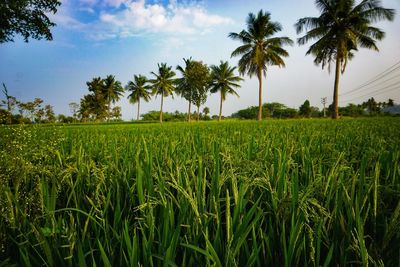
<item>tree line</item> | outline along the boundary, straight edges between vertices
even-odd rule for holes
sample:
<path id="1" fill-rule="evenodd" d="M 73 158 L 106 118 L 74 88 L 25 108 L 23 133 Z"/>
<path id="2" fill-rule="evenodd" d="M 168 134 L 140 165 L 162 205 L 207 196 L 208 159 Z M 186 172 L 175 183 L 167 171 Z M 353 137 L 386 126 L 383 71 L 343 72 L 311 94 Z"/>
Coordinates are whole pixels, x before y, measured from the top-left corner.
<path id="1" fill-rule="evenodd" d="M 0 100 L 0 106 L 5 107 L 5 109 L 0 108 L 0 124 L 58 123 L 72 123 L 96 121 L 95 117 L 97 113 L 104 118 L 100 122 L 105 120 L 117 122 L 121 121 L 121 108 L 117 106 L 111 107 L 104 101 L 103 105 L 94 105 L 90 110 L 95 114 L 84 113 L 85 108 L 81 108 L 80 104 L 73 102 L 68 105 L 73 116 L 68 116 L 61 114 L 56 116 L 51 105 L 44 105 L 42 99 L 36 97 L 33 101 L 23 102 L 18 100 L 14 97 L 9 95 L 4 83 L 2 92 L 7 100 Z M 304 103 L 297 108 L 288 107 L 284 104 L 276 102 L 268 103 L 263 103 L 262 112 L 262 118 L 275 118 L 279 119 L 296 118 L 319 118 L 330 116 L 334 110 L 333 105 L 329 105 L 326 110 L 311 105 L 309 100 L 305 100 Z M 390 99 L 386 102 L 377 102 L 373 97 L 359 104 L 350 103 L 346 106 L 338 108 L 341 116 L 350 117 L 373 116 L 382 116 L 400 114 L 400 106 L 395 103 L 393 99 Z M 190 118 L 189 114 L 196 118 L 196 120 L 221 120 L 222 118 L 241 119 L 256 119 L 258 115 L 258 106 L 252 106 L 247 108 L 239 110 L 230 115 L 225 117 L 221 115 L 210 115 L 210 109 L 206 107 L 196 110 L 192 113 L 176 111 L 174 112 L 163 112 L 163 121 L 188 121 Z M 160 111 L 152 110 L 136 118 L 146 122 L 152 122 L 159 121 L 160 115 Z M 144 76 L 136 76 L 140 84 Z M 92 97 L 84 96 L 81 101 L 86 101 Z M 131 94 L 132 101 L 138 99 L 137 96 Z M 96 107 L 103 107 L 103 110 L 96 111 Z M 133 82 L 129 82 L 126 87 L 132 86 Z M 147 100 L 150 100 L 151 94 L 147 94 Z M 90 89 L 94 84 L 88 82 Z M 390 112 L 394 108 L 397 113 Z M 105 99 L 103 96 L 99 99 Z M 96 78 L 92 80 L 100 80 Z"/>
<path id="2" fill-rule="evenodd" d="M 159 121 L 163 123 L 163 118 L 164 98 L 175 94 L 180 96 L 188 102 L 187 120 L 191 122 L 192 112 L 192 106 L 197 108 L 196 112 L 197 120 L 200 120 L 200 108 L 206 101 L 209 92 L 220 94 L 220 103 L 219 120 L 221 120 L 223 104 L 228 94 L 238 95 L 235 89 L 241 86 L 237 83 L 244 79 L 234 74 L 236 67 L 229 66 L 228 62 L 221 61 L 219 65 L 213 65 L 209 67 L 201 61 L 197 61 L 190 58 L 184 59 L 184 66 L 176 66 L 176 70 L 180 72 L 181 77 L 177 79 L 176 74 L 173 68 L 165 63 L 158 64 L 158 71 L 150 73 L 153 77 L 149 78 L 142 74 L 134 75 L 134 79 L 122 87 L 121 82 L 117 81 L 114 76 L 109 75 L 104 79 L 98 77 L 87 83 L 89 94 L 84 96 L 80 101 L 79 114 L 82 121 L 102 121 L 107 120 L 117 107 L 111 109 L 111 105 L 120 99 L 125 91 L 129 92 L 128 98 L 131 104 L 137 104 L 137 120 L 140 120 L 140 105 L 141 101 L 148 102 L 152 96 L 159 97 L 160 101 Z"/>
<path id="3" fill-rule="evenodd" d="M 85 120 L 109 121 L 112 116 L 118 113 L 118 107 L 111 108 L 111 104 L 115 104 L 126 90 L 130 92 L 129 99 L 131 103 L 138 103 L 138 119 L 140 110 L 140 100 L 149 101 L 152 95 L 158 96 L 160 100 L 159 122 L 163 122 L 163 110 L 164 98 L 176 93 L 188 101 L 188 121 L 191 121 L 191 108 L 193 104 L 196 108 L 199 115 L 200 106 L 205 103 L 208 92 L 220 94 L 219 121 L 222 116 L 222 106 L 227 94 L 238 95 L 235 89 L 240 87 L 239 82 L 243 80 L 241 76 L 257 77 L 259 83 L 258 106 L 257 118 L 262 121 L 263 115 L 263 80 L 270 66 L 285 67 L 284 58 L 290 55 L 283 47 L 295 43 L 288 37 L 278 37 L 274 35 L 282 30 L 281 24 L 271 20 L 271 13 L 260 10 L 257 14 L 249 13 L 246 22 L 246 28 L 237 33 L 233 32 L 229 33 L 228 37 L 242 44 L 231 53 L 231 57 L 240 56 L 237 67 L 240 75 L 236 76 L 234 72 L 236 68 L 229 66 L 227 62 L 221 61 L 220 65 L 208 67 L 200 61 L 190 59 L 184 59 L 185 65 L 175 67 L 181 73 L 181 78 L 177 78 L 173 68 L 165 63 L 158 64 L 158 72 L 151 72 L 151 79 L 141 74 L 137 75 L 124 87 L 110 75 L 103 79 L 99 77 L 87 83 L 90 93 L 81 99 L 80 108 L 80 116 Z M 300 46 L 315 41 L 305 54 L 314 56 L 314 64 L 331 69 L 331 64 L 335 63 L 335 77 L 331 117 L 335 119 L 339 117 L 339 84 L 340 76 L 344 73 L 349 60 L 354 57 L 354 52 L 361 48 L 365 48 L 378 51 L 377 42 L 385 37 L 385 33 L 381 29 L 374 27 L 373 23 L 384 20 L 393 21 L 396 12 L 392 9 L 383 8 L 380 0 L 364 0 L 357 4 L 354 0 L 316 0 L 315 3 L 320 12 L 320 16 L 300 18 L 294 25 L 298 34 L 305 32 L 297 41 Z"/>
<path id="4" fill-rule="evenodd" d="M 331 64 L 335 61 L 335 78 L 333 94 L 333 102 L 331 106 L 331 117 L 336 120 L 339 116 L 339 83 L 340 75 L 344 73 L 349 60 L 354 57 L 354 52 L 360 47 L 379 51 L 376 42 L 383 39 L 386 34 L 380 29 L 372 26 L 373 23 L 382 20 L 393 21 L 395 14 L 395 10 L 382 7 L 380 1 L 374 0 L 365 0 L 357 4 L 353 1 L 347 0 L 316 0 L 316 5 L 321 13 L 319 17 L 305 17 L 298 20 L 295 27 L 298 34 L 305 32 L 304 36 L 298 38 L 297 43 L 301 45 L 316 40 L 310 47 L 306 54 L 315 56 L 314 64 L 325 66 L 330 70 Z M 164 97 L 172 95 L 174 90 L 188 101 L 188 121 L 190 121 L 191 105 L 195 105 L 199 114 L 200 105 L 204 103 L 209 89 L 213 93 L 220 92 L 220 104 L 219 121 L 222 115 L 222 105 L 227 94 L 238 95 L 235 89 L 241 86 L 237 83 L 244 79 L 234 74 L 236 67 L 230 67 L 227 62 L 221 61 L 220 66 L 211 66 L 211 73 L 202 62 L 185 59 L 185 67 L 178 66 L 177 70 L 181 72 L 182 78 L 174 79 L 175 73 L 170 66 L 164 63 L 158 65 L 158 73 L 151 72 L 154 78 L 147 81 L 151 84 L 146 86 L 146 78 L 142 76 L 142 88 L 137 87 L 137 80 L 127 89 L 131 90 L 130 101 L 138 104 L 138 117 L 141 97 L 147 102 L 150 96 L 145 91 L 152 88 L 152 94 L 160 96 L 161 102 L 159 119 L 162 123 Z M 289 53 L 282 47 L 295 43 L 288 37 L 278 37 L 274 35 L 283 29 L 279 22 L 271 21 L 271 14 L 260 10 L 257 14 L 249 13 L 246 22 L 247 28 L 238 33 L 232 32 L 227 37 L 243 43 L 231 53 L 231 57 L 239 56 L 238 69 L 240 75 L 256 76 L 259 82 L 258 109 L 257 120 L 263 120 L 263 103 L 262 99 L 263 79 L 266 75 L 269 66 L 285 67 L 284 57 L 288 57 Z"/>

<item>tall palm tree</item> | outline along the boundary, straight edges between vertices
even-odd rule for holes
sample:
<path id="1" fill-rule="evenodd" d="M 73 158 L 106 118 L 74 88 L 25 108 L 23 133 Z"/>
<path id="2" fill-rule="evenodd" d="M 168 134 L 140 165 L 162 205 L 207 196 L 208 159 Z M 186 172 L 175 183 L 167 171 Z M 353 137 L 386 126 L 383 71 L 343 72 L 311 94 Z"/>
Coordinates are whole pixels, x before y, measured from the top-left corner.
<path id="1" fill-rule="evenodd" d="M 120 81 L 117 81 L 113 75 L 108 75 L 104 80 L 104 85 L 103 92 L 105 96 L 107 103 L 108 110 L 108 114 L 110 114 L 111 104 L 112 103 L 114 104 L 120 99 L 124 92 L 124 89 Z"/>
<path id="2" fill-rule="evenodd" d="M 181 73 L 182 77 L 177 79 L 176 82 L 176 92 L 188 101 L 188 122 L 191 122 L 191 113 L 192 95 L 193 91 L 190 85 L 189 69 L 193 63 L 193 62 L 192 58 L 186 59 L 184 57 L 185 66 L 184 68 L 179 65 L 175 68 Z"/>
<path id="3" fill-rule="evenodd" d="M 328 71 L 331 63 L 335 61 L 335 77 L 333 99 L 334 112 L 332 114 L 332 118 L 338 118 L 338 91 L 340 74 L 344 72 L 348 61 L 354 56 L 353 51 L 358 50 L 358 47 L 366 48 L 378 51 L 376 41 L 384 38 L 385 33 L 378 28 L 371 26 L 373 22 L 386 19 L 390 21 L 394 20 L 395 10 L 383 8 L 380 0 L 363 0 L 358 4 L 353 0 L 316 0 L 315 3 L 321 13 L 319 17 L 307 17 L 299 19 L 295 25 L 297 33 L 306 32 L 304 36 L 298 39 L 298 44 L 303 45 L 312 40 L 317 40 L 310 47 L 306 54 L 311 54 L 316 57 L 314 61 L 317 65 L 322 63 L 322 69 L 328 64 Z"/>
<path id="4" fill-rule="evenodd" d="M 172 71 L 172 67 L 167 65 L 166 63 L 160 63 L 162 64 L 158 64 L 158 74 L 153 72 L 151 72 L 155 77 L 155 79 L 151 80 L 151 82 L 153 86 L 153 94 L 157 95 L 158 94 L 162 95 L 161 96 L 160 118 L 160 123 L 162 123 L 163 117 L 163 100 L 165 96 L 168 96 L 173 94 L 174 88 L 175 78 L 174 80 L 175 73 L 176 72 Z"/>
<path id="5" fill-rule="evenodd" d="M 134 81 L 129 81 L 127 85 L 125 87 L 126 90 L 131 92 L 132 93 L 128 95 L 129 102 L 133 104 L 137 103 L 138 105 L 137 116 L 137 120 L 141 119 L 140 118 L 140 101 L 141 97 L 144 101 L 148 102 L 151 98 L 151 94 L 149 91 L 152 87 L 148 83 L 148 81 L 146 77 L 142 75 L 134 75 Z"/>
<path id="6" fill-rule="evenodd" d="M 282 57 L 286 57 L 289 55 L 287 51 L 282 48 L 283 45 L 292 45 L 293 41 L 287 37 L 273 37 L 274 34 L 282 30 L 282 26 L 276 22 L 272 22 L 270 18 L 270 13 L 260 10 L 257 15 L 249 13 L 246 23 L 247 25 L 247 31 L 243 30 L 239 33 L 230 33 L 228 36 L 234 40 L 240 40 L 243 44 L 234 50 L 231 56 L 235 56 L 242 55 L 242 56 L 238 63 L 239 69 L 239 73 L 242 75 L 246 74 L 250 76 L 250 79 L 255 74 L 259 82 L 259 105 L 258 120 L 262 120 L 262 79 L 263 75 L 266 76 L 267 70 L 267 66 L 271 66 L 276 65 L 283 68 L 285 64 Z"/>
<path id="7" fill-rule="evenodd" d="M 210 92 L 215 93 L 220 92 L 220 102 L 219 121 L 221 120 L 222 114 L 222 109 L 223 101 L 225 101 L 227 94 L 232 94 L 240 97 L 234 89 L 234 88 L 238 88 L 241 86 L 237 82 L 244 80 L 240 76 L 236 76 L 234 72 L 237 67 L 230 67 L 227 61 L 225 62 L 221 61 L 219 66 L 213 65 L 211 67 L 211 82 L 210 86 L 211 86 Z"/>

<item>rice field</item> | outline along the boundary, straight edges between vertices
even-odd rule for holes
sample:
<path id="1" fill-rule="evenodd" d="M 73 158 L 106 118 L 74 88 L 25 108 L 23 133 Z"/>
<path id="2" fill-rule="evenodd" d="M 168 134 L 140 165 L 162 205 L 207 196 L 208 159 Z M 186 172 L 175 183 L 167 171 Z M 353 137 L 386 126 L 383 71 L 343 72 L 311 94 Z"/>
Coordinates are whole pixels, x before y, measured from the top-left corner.
<path id="1" fill-rule="evenodd" d="M 0 128 L 0 266 L 346 266 L 400 266 L 400 118 L 371 118 L 369 119 L 327 120 L 247 121 L 132 125 L 21 126 Z"/>

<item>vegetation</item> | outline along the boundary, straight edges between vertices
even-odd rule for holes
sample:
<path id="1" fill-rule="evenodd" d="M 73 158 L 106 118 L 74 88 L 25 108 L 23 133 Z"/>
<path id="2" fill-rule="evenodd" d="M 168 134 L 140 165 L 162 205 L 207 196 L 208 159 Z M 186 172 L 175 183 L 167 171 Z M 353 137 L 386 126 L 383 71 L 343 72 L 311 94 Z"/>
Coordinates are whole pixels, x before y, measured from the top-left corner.
<path id="1" fill-rule="evenodd" d="M 216 65 L 211 66 L 212 71 L 211 74 L 211 82 L 210 86 L 211 88 L 209 92 L 214 93 L 220 92 L 220 107 L 218 120 L 220 121 L 222 117 L 222 107 L 223 103 L 226 99 L 227 94 L 232 94 L 240 97 L 234 89 L 241 86 L 237 83 L 243 80 L 241 77 L 235 75 L 234 71 L 235 71 L 236 67 L 230 67 L 227 61 L 225 62 L 221 61 L 219 66 L 214 66 Z"/>
<path id="2" fill-rule="evenodd" d="M 185 68 L 177 65 L 177 70 L 181 73 L 182 77 L 176 80 L 176 92 L 188 101 L 189 104 L 188 109 L 188 121 L 191 122 L 191 105 L 194 104 L 197 108 L 197 120 L 199 120 L 200 112 L 200 106 L 206 102 L 210 79 L 209 69 L 206 65 L 199 61 L 195 61 L 190 58 L 188 59 L 184 59 L 185 64 Z"/>
<path id="3" fill-rule="evenodd" d="M 272 121 L 267 124 L 253 121 L 216 123 L 149 125 L 113 125 L 53 127 L 38 126 L 12 127 L 0 127 L 0 259 L 2 265 L 30 266 L 263 266 L 318 266 L 375 265 L 398 266 L 400 243 L 400 167 L 399 140 L 400 120 L 395 118 L 332 121 L 324 120 L 310 120 Z"/>
<path id="4" fill-rule="evenodd" d="M 288 52 L 281 47 L 284 45 L 292 45 L 293 41 L 287 37 L 273 37 L 274 34 L 282 30 L 282 27 L 279 23 L 270 21 L 270 13 L 260 10 L 256 17 L 253 13 L 249 14 L 246 22 L 247 26 L 247 31 L 243 30 L 239 33 L 230 33 L 229 37 L 235 40 L 241 41 L 244 44 L 235 49 L 232 53 L 232 57 L 242 55 L 242 56 L 238 63 L 240 75 L 248 74 L 250 78 L 254 75 L 256 76 L 259 82 L 259 102 L 258 121 L 262 120 L 262 79 L 263 75 L 266 76 L 267 70 L 267 66 L 271 66 L 275 65 L 283 68 L 285 64 L 282 58 L 289 56 Z"/>
<path id="5" fill-rule="evenodd" d="M 175 72 L 173 71 L 171 66 L 167 66 L 166 62 L 161 64 L 162 65 L 158 64 L 158 73 L 156 73 L 152 72 L 152 73 L 155 77 L 156 78 L 150 81 L 152 83 L 153 89 L 153 94 L 157 95 L 161 95 L 160 115 L 159 118 L 160 123 L 164 122 L 163 121 L 163 103 L 164 97 L 166 97 L 173 94 L 173 92 L 175 89 L 174 85 L 175 83 Z"/>
<path id="6" fill-rule="evenodd" d="M 280 103 L 275 102 L 271 103 L 264 103 L 263 106 L 262 110 L 263 114 L 262 113 L 262 118 L 266 118 L 269 117 L 282 119 L 289 118 L 295 118 L 299 116 L 299 114 L 297 110 L 292 108 L 290 108 Z M 248 108 L 240 110 L 232 115 L 233 118 L 246 119 L 254 119 L 258 118 L 258 112 L 259 108 L 255 106 L 253 106 Z"/>
<path id="7" fill-rule="evenodd" d="M 222 120 L 222 107 L 228 93 L 239 96 L 236 90 L 243 79 L 235 74 L 236 68 L 223 61 L 210 69 L 201 61 L 184 59 L 185 66 L 178 66 L 179 78 L 167 63 L 158 64 L 158 71 L 150 73 L 155 77 L 149 81 L 144 75 L 136 75 L 125 87 L 112 75 L 94 78 L 86 83 L 89 91 L 78 103 L 69 103 L 72 116 L 55 115 L 52 107 L 39 98 L 24 103 L 10 95 L 4 82 L 2 92 L 5 97 L 0 104 L 0 124 L 33 124 L 29 125 L 0 125 L 0 266 L 305 266 L 400 266 L 400 258 L 400 118 L 374 118 L 344 119 L 340 121 L 294 119 L 325 116 L 325 98 L 323 114 L 307 100 L 297 110 L 280 103 L 262 103 L 262 80 L 270 66 L 285 67 L 283 57 L 289 56 L 283 46 L 294 43 L 287 37 L 274 37 L 282 28 L 279 23 L 270 21 L 270 13 L 261 11 L 256 15 L 249 13 L 246 30 L 228 36 L 244 43 L 232 52 L 232 56 L 241 56 L 238 65 L 239 75 L 255 75 L 259 82 L 259 105 L 238 111 L 231 116 L 234 120 L 222 123 L 204 122 L 193 124 L 177 122 L 191 119 L 191 104 L 195 105 L 197 120 L 211 120 L 209 107 L 200 108 L 206 101 L 208 92 L 221 94 L 218 120 Z M 332 116 L 375 116 L 385 114 L 388 107 L 395 107 L 394 100 L 380 103 L 371 98 L 359 105 L 353 104 L 338 108 L 339 76 L 359 46 L 377 50 L 376 41 L 384 38 L 384 32 L 370 24 L 382 19 L 393 20 L 394 10 L 382 8 L 379 0 L 365 0 L 357 5 L 351 0 L 315 0 L 322 16 L 300 19 L 296 25 L 297 32 L 308 31 L 297 42 L 301 44 L 317 40 L 306 53 L 315 55 L 315 63 L 324 66 L 336 62 L 334 102 L 328 109 Z M 15 32 L 25 37 L 52 39 L 49 27 L 54 25 L 45 15 L 56 10 L 58 0 L 6 0 L 1 2 L 0 43 L 13 40 Z M 138 105 L 137 118 L 140 119 L 140 100 L 149 101 L 153 95 L 161 95 L 160 111 L 151 111 L 141 115 L 145 124 L 99 124 L 105 121 L 121 121 L 121 107 L 115 105 L 121 98 L 127 89 L 130 102 Z M 189 102 L 188 114 L 163 112 L 164 98 L 175 92 Z M 294 120 L 264 122 L 242 121 L 237 119 L 262 119 L 267 117 Z M 175 122 L 165 125 L 150 123 L 158 120 Z M 95 121 L 95 126 L 76 123 Z M 56 121 L 75 125 L 55 125 Z"/>
<path id="8" fill-rule="evenodd" d="M 316 0 L 316 4 L 322 14 L 318 17 L 307 17 L 299 19 L 296 25 L 297 34 L 307 30 L 307 34 L 297 40 L 299 44 L 303 45 L 312 40 L 317 40 L 310 48 L 306 54 L 311 54 L 316 57 L 314 61 L 317 65 L 322 64 L 322 69 L 327 64 L 329 68 L 332 62 L 335 62 L 335 78 L 333 98 L 333 109 L 332 118 L 337 119 L 339 115 L 338 105 L 340 73 L 344 73 L 348 61 L 354 57 L 353 51 L 357 51 L 359 47 L 366 48 L 378 51 L 376 41 L 383 39 L 386 34 L 378 28 L 371 26 L 373 22 L 386 19 L 392 21 L 396 12 L 392 9 L 387 9 L 382 7 L 380 1 L 374 0 L 365 0 L 356 5 L 355 1 L 349 0 Z"/>
<path id="9" fill-rule="evenodd" d="M 52 35 L 50 31 L 51 27 L 55 26 L 55 23 L 51 22 L 49 18 L 47 17 L 50 12 L 54 14 L 57 12 L 57 8 L 62 2 L 55 0 L 2 0 L 0 3 L 0 43 L 9 42 L 14 40 L 14 34 L 20 34 L 27 43 L 29 38 L 38 39 L 43 39 L 52 40 Z"/>
<path id="10" fill-rule="evenodd" d="M 85 96 L 81 99 L 80 106 L 80 111 L 79 111 L 82 121 L 100 121 L 109 120 L 116 114 L 111 109 L 111 103 L 114 103 L 119 100 L 122 95 L 124 90 L 120 82 L 116 80 L 113 75 L 109 75 L 104 79 L 98 77 L 87 83 L 88 89 L 91 93 Z M 77 107 L 74 105 L 75 109 Z"/>
<path id="11" fill-rule="evenodd" d="M 299 115 L 306 117 L 311 117 L 312 109 L 311 104 L 310 106 L 310 102 L 311 101 L 307 100 L 300 106 L 299 111 Z"/>
<path id="12" fill-rule="evenodd" d="M 128 97 L 128 98 L 132 104 L 133 104 L 137 103 L 138 107 L 137 114 L 137 120 L 141 119 L 140 118 L 140 99 L 142 99 L 147 102 L 151 99 L 151 85 L 150 85 L 148 80 L 145 76 L 141 75 L 134 75 L 134 83 L 133 81 L 129 81 L 125 88 L 125 90 L 132 92 L 131 93 Z"/>

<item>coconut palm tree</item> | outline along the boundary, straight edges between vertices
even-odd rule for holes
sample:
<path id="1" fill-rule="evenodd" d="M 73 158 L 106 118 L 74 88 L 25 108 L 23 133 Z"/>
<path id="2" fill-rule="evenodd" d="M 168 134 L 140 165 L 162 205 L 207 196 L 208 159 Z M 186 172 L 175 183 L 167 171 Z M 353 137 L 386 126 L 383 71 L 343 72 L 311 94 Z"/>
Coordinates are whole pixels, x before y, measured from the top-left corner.
<path id="1" fill-rule="evenodd" d="M 282 30 L 282 26 L 276 22 L 272 22 L 270 18 L 270 13 L 260 10 L 257 15 L 249 13 L 246 23 L 247 25 L 247 31 L 243 30 L 239 33 L 230 33 L 228 36 L 234 40 L 240 40 L 243 44 L 234 50 L 231 56 L 242 56 L 238 63 L 239 69 L 239 73 L 242 75 L 246 74 L 250 76 L 250 79 L 255 74 L 259 82 L 259 103 L 258 120 L 262 120 L 262 77 L 267 75 L 267 66 L 272 66 L 276 65 L 283 68 L 285 64 L 282 57 L 286 57 L 289 55 L 287 51 L 282 48 L 283 45 L 292 45 L 293 41 L 287 37 L 274 37 L 274 34 Z"/>
<path id="2" fill-rule="evenodd" d="M 148 84 L 148 80 L 145 76 L 141 75 L 134 75 L 134 81 L 129 81 L 127 85 L 125 86 L 125 90 L 129 91 L 132 93 L 128 95 L 129 102 L 133 104 L 137 103 L 138 105 L 137 116 L 137 120 L 141 119 L 140 118 L 140 101 L 141 97 L 144 101 L 148 102 L 151 98 L 151 92 L 148 91 L 152 88 L 150 84 Z"/>
<path id="3" fill-rule="evenodd" d="M 109 118 L 111 107 L 111 103 L 115 104 L 115 102 L 119 101 L 124 92 L 124 89 L 120 81 L 117 81 L 113 75 L 108 75 L 104 80 L 104 84 L 103 93 L 107 102 L 108 112 L 108 116 Z"/>
<path id="4" fill-rule="evenodd" d="M 215 93 L 220 92 L 220 102 L 219 121 L 221 120 L 222 114 L 222 109 L 223 101 L 225 101 L 227 94 L 232 94 L 240 97 L 234 89 L 234 88 L 238 88 L 241 86 L 237 82 L 244 80 L 240 76 L 236 76 L 234 72 L 237 67 L 230 67 L 227 61 L 225 62 L 221 61 L 219 66 L 213 65 L 211 67 L 211 81 L 210 88 L 211 86 L 210 92 Z"/>
<path id="5" fill-rule="evenodd" d="M 164 97 L 168 96 L 173 94 L 175 81 L 174 76 L 176 75 L 174 71 L 172 71 L 172 67 L 167 65 L 166 63 L 160 63 L 162 64 L 158 64 L 158 74 L 153 72 L 151 72 L 155 77 L 155 79 L 151 80 L 152 85 L 153 89 L 153 94 L 157 95 L 157 94 L 161 95 L 160 120 L 160 123 L 162 123 L 163 115 L 163 101 Z"/>
<path id="6" fill-rule="evenodd" d="M 317 65 L 322 63 L 322 69 L 328 64 L 328 71 L 331 63 L 335 61 L 335 77 L 333 99 L 333 104 L 334 110 L 332 114 L 332 118 L 338 118 L 338 91 L 340 74 L 344 73 L 348 61 L 354 56 L 353 51 L 357 51 L 359 47 L 366 48 L 378 51 L 376 41 L 384 38 L 385 33 L 378 28 L 371 26 L 373 22 L 386 19 L 390 21 L 394 20 L 395 10 L 383 8 L 380 0 L 363 0 L 358 4 L 353 0 L 316 0 L 315 2 L 317 7 L 321 13 L 319 17 L 306 17 L 299 19 L 295 25 L 297 33 L 307 31 L 305 35 L 298 39 L 298 44 L 303 45 L 312 40 L 317 40 L 310 47 L 306 54 L 311 54 L 316 57 L 314 61 Z"/>
<path id="7" fill-rule="evenodd" d="M 191 108 L 193 91 L 191 86 L 190 85 L 189 69 L 193 63 L 193 62 L 192 58 L 186 59 L 184 57 L 185 66 L 184 68 L 179 65 L 175 68 L 181 73 L 182 77 L 177 79 L 176 82 L 177 86 L 176 87 L 176 92 L 188 101 L 188 122 L 192 121 L 191 120 Z"/>

